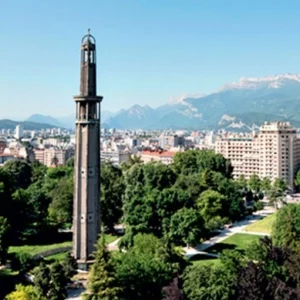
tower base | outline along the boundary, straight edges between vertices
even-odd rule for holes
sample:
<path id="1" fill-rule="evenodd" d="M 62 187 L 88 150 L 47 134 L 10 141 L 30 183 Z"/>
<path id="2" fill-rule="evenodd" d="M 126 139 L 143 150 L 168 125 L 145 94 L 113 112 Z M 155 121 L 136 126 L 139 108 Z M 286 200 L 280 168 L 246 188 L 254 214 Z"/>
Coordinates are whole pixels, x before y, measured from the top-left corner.
<path id="1" fill-rule="evenodd" d="M 94 264 L 95 260 L 77 260 L 77 267 L 79 270 L 88 272 L 93 264 Z"/>

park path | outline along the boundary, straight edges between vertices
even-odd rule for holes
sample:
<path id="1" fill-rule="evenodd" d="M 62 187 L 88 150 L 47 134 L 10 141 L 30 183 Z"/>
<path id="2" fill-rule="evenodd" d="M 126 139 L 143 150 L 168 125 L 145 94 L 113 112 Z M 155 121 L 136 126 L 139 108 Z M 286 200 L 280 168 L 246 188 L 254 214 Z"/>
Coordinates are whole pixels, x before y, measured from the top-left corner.
<path id="1" fill-rule="evenodd" d="M 206 250 L 216 244 L 221 242 L 231 236 L 237 233 L 250 234 L 265 236 L 271 235 L 267 233 L 255 232 L 243 231 L 245 227 L 258 221 L 267 215 L 274 213 L 274 209 L 269 208 L 265 208 L 265 209 L 257 212 L 252 215 L 252 217 L 238 222 L 234 223 L 231 228 L 225 229 L 221 231 L 219 235 L 215 236 L 210 239 L 203 242 L 195 247 L 184 247 L 183 249 L 187 257 L 191 257 L 197 254 L 203 254 L 211 256 L 211 253 L 206 252 Z"/>
<path id="2" fill-rule="evenodd" d="M 210 253 L 204 251 L 217 243 L 221 242 L 227 238 L 237 233 L 241 233 L 259 235 L 263 236 L 270 235 L 266 233 L 256 232 L 243 231 L 248 225 L 256 222 L 268 215 L 274 213 L 274 209 L 267 208 L 265 209 L 254 213 L 252 217 L 245 220 L 240 221 L 233 224 L 231 228 L 225 229 L 220 232 L 220 234 L 200 244 L 195 247 L 187 247 L 183 248 L 187 257 L 191 257 L 197 254 L 202 254 L 208 256 L 214 257 L 218 257 L 218 254 Z M 70 290 L 67 300 L 80 300 L 82 294 L 86 290 Z M 118 239 L 111 243 L 107 246 L 109 251 L 118 250 L 118 243 L 120 239 L 119 237 Z"/>

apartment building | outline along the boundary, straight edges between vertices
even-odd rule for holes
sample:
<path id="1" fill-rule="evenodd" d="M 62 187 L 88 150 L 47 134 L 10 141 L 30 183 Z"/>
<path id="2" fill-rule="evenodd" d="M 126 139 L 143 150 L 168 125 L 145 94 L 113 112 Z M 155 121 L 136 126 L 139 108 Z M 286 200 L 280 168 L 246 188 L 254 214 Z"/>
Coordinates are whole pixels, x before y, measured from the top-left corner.
<path id="1" fill-rule="evenodd" d="M 74 156 L 74 149 L 70 148 L 66 149 L 52 148 L 48 148 L 50 149 L 34 149 L 34 157 L 36 161 L 37 159 L 40 163 L 44 164 L 49 167 L 53 165 L 55 161 L 56 165 L 64 165 L 69 158 L 73 156 Z"/>
<path id="2" fill-rule="evenodd" d="M 115 165 L 121 165 L 122 163 L 123 162 L 127 162 L 129 159 L 130 154 L 131 156 L 131 152 L 124 150 L 126 151 L 116 150 L 117 151 L 110 150 L 106 149 L 108 150 L 101 150 L 100 154 L 100 158 L 102 162 L 110 162 Z"/>
<path id="3" fill-rule="evenodd" d="M 156 161 L 160 162 L 164 164 L 171 164 L 176 153 L 176 152 L 167 151 L 159 150 L 161 151 L 153 150 L 144 150 L 139 153 L 141 160 L 143 163 L 147 163 L 152 161 Z"/>
<path id="4" fill-rule="evenodd" d="M 265 122 L 260 128 L 259 133 L 242 137 L 237 135 L 226 136 L 216 141 L 216 152 L 231 160 L 234 169 L 233 174 L 236 179 L 243 174 L 247 180 L 253 174 L 257 174 L 261 178 L 268 177 L 272 181 L 276 178 L 282 178 L 290 187 L 294 187 L 294 177 L 300 166 L 300 140 L 296 133 L 296 130 L 287 122 Z"/>

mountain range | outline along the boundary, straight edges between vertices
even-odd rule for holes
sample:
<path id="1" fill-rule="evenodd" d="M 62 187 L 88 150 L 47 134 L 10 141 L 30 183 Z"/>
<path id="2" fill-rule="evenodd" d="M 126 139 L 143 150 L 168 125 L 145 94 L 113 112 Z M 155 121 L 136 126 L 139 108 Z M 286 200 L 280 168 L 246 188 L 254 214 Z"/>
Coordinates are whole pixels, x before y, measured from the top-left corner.
<path id="1" fill-rule="evenodd" d="M 290 121 L 295 127 L 300 127 L 300 83 L 300 75 L 284 74 L 258 78 L 242 78 L 237 82 L 225 85 L 215 92 L 208 95 L 204 95 L 184 96 L 156 108 L 152 108 L 148 106 L 134 105 L 128 109 L 123 109 L 116 113 L 102 112 L 102 124 L 106 127 L 112 127 L 122 129 L 166 129 L 170 128 L 175 129 L 222 129 L 243 131 L 255 129 L 265 121 Z M 27 121 L 41 122 L 69 128 L 74 126 L 74 115 L 63 118 L 54 118 L 49 116 L 33 115 Z"/>

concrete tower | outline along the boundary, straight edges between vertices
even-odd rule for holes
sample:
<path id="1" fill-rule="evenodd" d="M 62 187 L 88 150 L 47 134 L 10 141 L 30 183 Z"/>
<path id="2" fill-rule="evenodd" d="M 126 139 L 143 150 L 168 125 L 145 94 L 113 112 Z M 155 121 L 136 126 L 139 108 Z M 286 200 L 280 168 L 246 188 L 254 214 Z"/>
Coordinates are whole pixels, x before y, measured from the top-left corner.
<path id="1" fill-rule="evenodd" d="M 95 248 L 100 230 L 100 104 L 102 100 L 102 96 L 97 96 L 96 83 L 96 46 L 95 39 L 88 30 L 88 34 L 82 38 L 81 45 L 81 63 L 80 86 L 80 94 L 74 97 L 76 105 L 76 147 L 75 151 L 74 190 L 73 232 L 73 255 L 78 261 L 78 267 L 85 270 Z"/>

